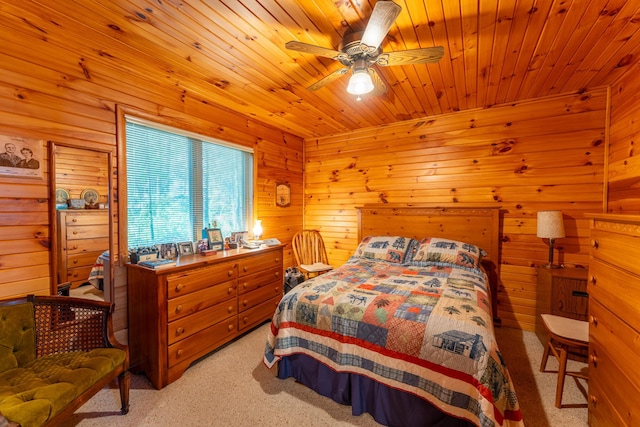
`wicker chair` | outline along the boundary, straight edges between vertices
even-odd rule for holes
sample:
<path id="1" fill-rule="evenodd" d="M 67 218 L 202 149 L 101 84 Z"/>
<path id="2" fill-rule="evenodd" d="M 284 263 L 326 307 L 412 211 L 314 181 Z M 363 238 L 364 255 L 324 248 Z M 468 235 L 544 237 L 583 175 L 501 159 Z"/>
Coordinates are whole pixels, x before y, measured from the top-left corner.
<path id="1" fill-rule="evenodd" d="M 334 268 L 329 264 L 325 246 L 321 234 L 316 230 L 302 230 L 294 235 L 292 241 L 292 246 L 294 257 L 300 271 L 304 274 L 306 279 L 325 273 Z"/>
<path id="2" fill-rule="evenodd" d="M 128 347 L 118 343 L 114 337 L 111 318 L 114 305 L 106 302 L 60 296 L 30 296 L 0 302 L 0 347 L 7 350 L 0 353 L 0 387 L 3 391 L 0 401 L 0 422 L 6 420 L 24 425 L 37 426 L 53 426 L 62 424 L 65 419 L 103 388 L 117 379 L 119 384 L 122 415 L 129 411 L 129 390 L 130 384 Z"/>

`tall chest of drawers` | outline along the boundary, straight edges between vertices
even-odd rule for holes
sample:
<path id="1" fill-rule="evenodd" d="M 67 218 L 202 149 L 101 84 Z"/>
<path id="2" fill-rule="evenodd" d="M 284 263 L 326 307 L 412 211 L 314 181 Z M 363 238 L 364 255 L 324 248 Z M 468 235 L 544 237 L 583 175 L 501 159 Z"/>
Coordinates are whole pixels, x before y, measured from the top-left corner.
<path id="1" fill-rule="evenodd" d="M 90 273 L 98 258 L 103 252 L 109 249 L 109 217 L 107 208 L 100 210 L 58 210 L 58 245 L 57 249 L 58 263 L 58 283 L 71 282 L 73 289 L 88 280 Z"/>
<path id="2" fill-rule="evenodd" d="M 640 392 L 640 216 L 604 214 L 589 216 L 591 223 L 591 239 L 588 291 L 590 297 L 589 308 L 589 401 L 588 417 L 590 426 L 625 426 L 640 425 L 640 408 L 637 404 L 637 397 Z"/>
<path id="3" fill-rule="evenodd" d="M 211 256 L 192 255 L 181 257 L 176 266 L 154 270 L 135 265 L 127 265 L 128 277 L 129 344 L 132 369 L 145 372 L 154 386 L 159 389 L 178 379 L 190 365 L 194 361 L 272 317 L 274 311 L 283 294 L 283 250 L 281 246 L 257 250 L 234 250 Z"/>

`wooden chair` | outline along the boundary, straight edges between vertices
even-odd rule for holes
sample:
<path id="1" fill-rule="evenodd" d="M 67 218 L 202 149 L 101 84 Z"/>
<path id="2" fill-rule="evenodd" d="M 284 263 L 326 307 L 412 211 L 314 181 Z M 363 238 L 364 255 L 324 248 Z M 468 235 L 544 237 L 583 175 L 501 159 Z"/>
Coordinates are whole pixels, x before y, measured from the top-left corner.
<path id="1" fill-rule="evenodd" d="M 559 364 L 555 404 L 557 408 L 561 408 L 562 396 L 565 377 L 567 375 L 584 379 L 588 379 L 587 375 L 580 372 L 567 372 L 566 367 L 568 355 L 574 353 L 578 354 L 580 350 L 588 349 L 589 331 L 588 322 L 558 316 L 549 314 L 541 314 L 542 319 L 549 336 L 542 358 L 540 369 L 541 372 L 545 372 L 547 362 L 550 352 L 558 359 Z"/>
<path id="2" fill-rule="evenodd" d="M 329 264 L 325 246 L 321 234 L 316 230 L 302 230 L 294 235 L 292 241 L 292 246 L 294 257 L 300 271 L 304 274 L 306 279 L 325 273 L 334 268 Z"/>

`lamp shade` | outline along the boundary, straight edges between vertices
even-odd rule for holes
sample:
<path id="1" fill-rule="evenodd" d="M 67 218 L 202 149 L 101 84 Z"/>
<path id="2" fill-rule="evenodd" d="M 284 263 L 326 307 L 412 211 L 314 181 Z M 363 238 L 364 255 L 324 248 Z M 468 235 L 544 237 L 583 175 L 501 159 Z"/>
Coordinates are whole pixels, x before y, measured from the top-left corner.
<path id="1" fill-rule="evenodd" d="M 537 237 L 542 238 L 548 238 L 552 239 L 565 237 L 565 233 L 562 212 L 560 211 L 539 211 L 537 214 Z"/>
<path id="2" fill-rule="evenodd" d="M 374 87 L 371 77 L 368 72 L 366 68 L 359 70 L 354 70 L 353 74 L 350 79 L 348 84 L 347 91 L 348 92 L 355 95 L 362 95 L 373 91 Z"/>

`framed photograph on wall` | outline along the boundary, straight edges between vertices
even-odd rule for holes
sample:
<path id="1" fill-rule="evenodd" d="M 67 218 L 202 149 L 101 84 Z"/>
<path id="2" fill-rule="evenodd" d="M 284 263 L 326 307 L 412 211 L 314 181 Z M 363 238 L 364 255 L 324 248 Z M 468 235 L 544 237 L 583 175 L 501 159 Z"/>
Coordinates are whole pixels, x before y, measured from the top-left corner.
<path id="1" fill-rule="evenodd" d="M 44 141 L 36 139 L 23 138 L 0 135 L 0 176 L 43 179 L 44 158 L 43 155 L 43 149 Z"/>
<path id="2" fill-rule="evenodd" d="M 220 229 L 216 228 L 212 228 L 207 230 L 207 236 L 209 244 L 209 249 L 214 250 L 224 250 L 224 240 Z"/>

